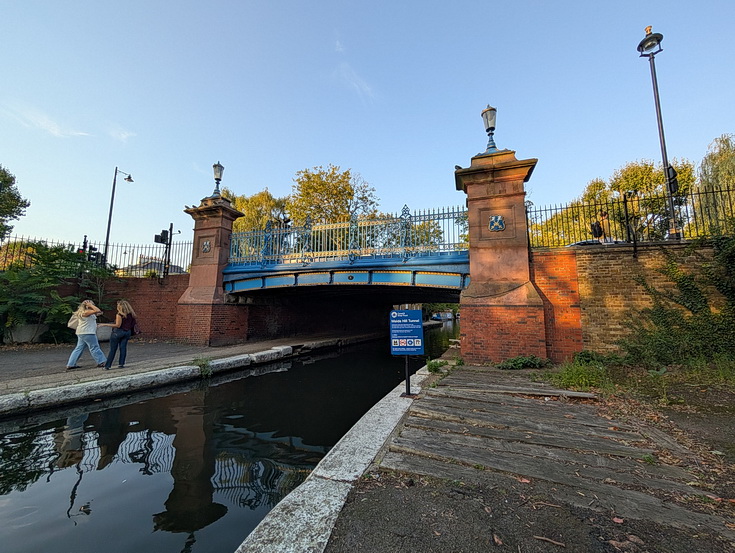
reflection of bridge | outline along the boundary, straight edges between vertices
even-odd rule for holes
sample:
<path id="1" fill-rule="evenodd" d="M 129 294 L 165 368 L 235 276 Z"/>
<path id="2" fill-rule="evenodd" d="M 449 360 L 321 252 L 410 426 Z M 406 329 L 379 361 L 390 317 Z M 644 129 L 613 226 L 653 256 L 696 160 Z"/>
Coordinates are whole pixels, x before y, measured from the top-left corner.
<path id="1" fill-rule="evenodd" d="M 231 238 L 229 264 L 224 270 L 224 290 L 229 293 L 247 293 L 259 290 L 309 286 L 404 286 L 462 290 L 469 284 L 469 254 L 467 236 L 467 210 L 460 208 L 428 211 L 412 214 L 405 206 L 400 216 L 386 215 L 373 218 L 354 218 L 343 222 L 312 225 L 308 219 L 304 226 L 280 228 L 268 225 L 266 230 L 233 234 Z"/>

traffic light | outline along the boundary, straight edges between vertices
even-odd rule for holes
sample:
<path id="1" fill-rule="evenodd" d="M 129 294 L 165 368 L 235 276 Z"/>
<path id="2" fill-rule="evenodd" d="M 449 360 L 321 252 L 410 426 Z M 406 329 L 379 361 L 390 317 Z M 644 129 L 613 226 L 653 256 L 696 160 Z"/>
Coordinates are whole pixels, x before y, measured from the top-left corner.
<path id="1" fill-rule="evenodd" d="M 99 254 L 97 253 L 98 248 L 94 246 L 90 245 L 88 249 L 87 259 L 91 262 L 97 263 Z"/>
<path id="2" fill-rule="evenodd" d="M 670 165 L 667 168 L 667 173 L 668 189 L 671 194 L 677 194 L 679 187 L 676 170 Z"/>
<path id="3" fill-rule="evenodd" d="M 164 229 L 165 230 L 162 230 L 160 234 L 156 235 L 155 234 L 154 241 L 157 243 L 168 244 L 169 236 L 169 231 Z"/>

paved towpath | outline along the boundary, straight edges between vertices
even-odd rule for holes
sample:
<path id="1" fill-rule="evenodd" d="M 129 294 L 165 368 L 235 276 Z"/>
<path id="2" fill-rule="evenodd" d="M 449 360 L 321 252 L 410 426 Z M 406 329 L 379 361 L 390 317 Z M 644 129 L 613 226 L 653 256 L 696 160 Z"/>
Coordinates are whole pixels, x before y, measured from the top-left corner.
<path id="1" fill-rule="evenodd" d="M 126 366 L 121 369 L 115 366 L 110 370 L 98 368 L 87 351 L 81 356 L 79 369 L 67 370 L 66 364 L 73 345 L 37 345 L 0 348 L 0 416 L 7 416 L 38 408 L 47 408 L 87 399 L 109 396 L 195 378 L 200 370 L 199 365 L 207 362 L 215 372 L 241 366 L 268 362 L 325 348 L 337 347 L 376 338 L 376 334 L 336 337 L 332 334 L 313 334 L 246 343 L 238 345 L 221 347 L 197 346 L 179 343 L 133 339 L 129 342 Z M 107 351 L 107 343 L 101 343 L 103 351 Z"/>

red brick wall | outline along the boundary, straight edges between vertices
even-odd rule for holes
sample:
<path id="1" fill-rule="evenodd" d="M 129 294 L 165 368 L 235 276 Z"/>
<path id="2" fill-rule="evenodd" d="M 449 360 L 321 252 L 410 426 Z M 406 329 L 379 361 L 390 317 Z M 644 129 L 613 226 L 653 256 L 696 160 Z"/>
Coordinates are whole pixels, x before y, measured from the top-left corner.
<path id="1" fill-rule="evenodd" d="M 108 320 L 114 321 L 116 309 L 115 305 L 117 300 L 124 299 L 130 302 L 138 316 L 139 323 L 146 339 L 178 339 L 176 325 L 177 317 L 177 303 L 179 298 L 187 288 L 189 275 L 171 275 L 162 280 L 149 278 L 128 278 L 111 280 L 105 284 L 104 302 L 112 307 L 104 312 Z"/>
<path id="2" fill-rule="evenodd" d="M 576 256 L 576 251 L 568 249 L 533 252 L 531 265 L 531 279 L 543 300 L 546 330 L 546 357 L 556 362 L 568 360 L 577 352 L 583 350 L 583 338 L 581 320 L 579 287 Z"/>
<path id="3" fill-rule="evenodd" d="M 546 345 L 544 329 L 543 311 L 538 307 L 467 304 L 461 305 L 461 349 L 463 360 L 471 364 L 495 363 L 520 355 L 535 355 L 542 358 L 546 358 Z M 471 328 L 470 332 L 464 331 Z"/>

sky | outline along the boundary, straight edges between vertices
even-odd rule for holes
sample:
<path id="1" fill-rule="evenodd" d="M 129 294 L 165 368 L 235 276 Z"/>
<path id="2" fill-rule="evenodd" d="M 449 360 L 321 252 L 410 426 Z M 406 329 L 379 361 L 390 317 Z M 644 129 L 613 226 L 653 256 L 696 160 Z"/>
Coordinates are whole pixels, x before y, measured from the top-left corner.
<path id="1" fill-rule="evenodd" d="M 420 0 L 127 0 L 0 0 L 0 71 L 0 164 L 15 175 L 20 193 L 31 202 L 25 216 L 14 222 L 14 235 L 80 243 L 85 234 L 93 241 L 104 242 L 115 168 L 133 176 L 132 184 L 117 175 L 110 243 L 153 243 L 153 236 L 173 223 L 176 240 L 192 240 L 193 220 L 182 210 L 214 192 L 212 165 L 218 161 L 225 167 L 222 186 L 248 196 L 267 188 L 275 197 L 290 194 L 297 171 L 332 164 L 357 173 L 375 189 L 383 212 L 464 205 L 465 195 L 455 189 L 454 166 L 465 166 L 488 145 L 480 114 L 488 103 L 498 109 L 495 138 L 498 148 L 514 150 L 518 159 L 539 159 L 526 190 L 536 206 L 566 203 L 579 196 L 590 179 L 610 177 L 615 170 L 635 160 L 662 160 L 649 63 L 635 50 L 649 24 L 664 36 L 663 51 L 655 57 L 668 157 L 700 162 L 714 138 L 735 131 L 735 43 L 731 37 L 735 8 L 733 0 L 665 1 Z"/>

